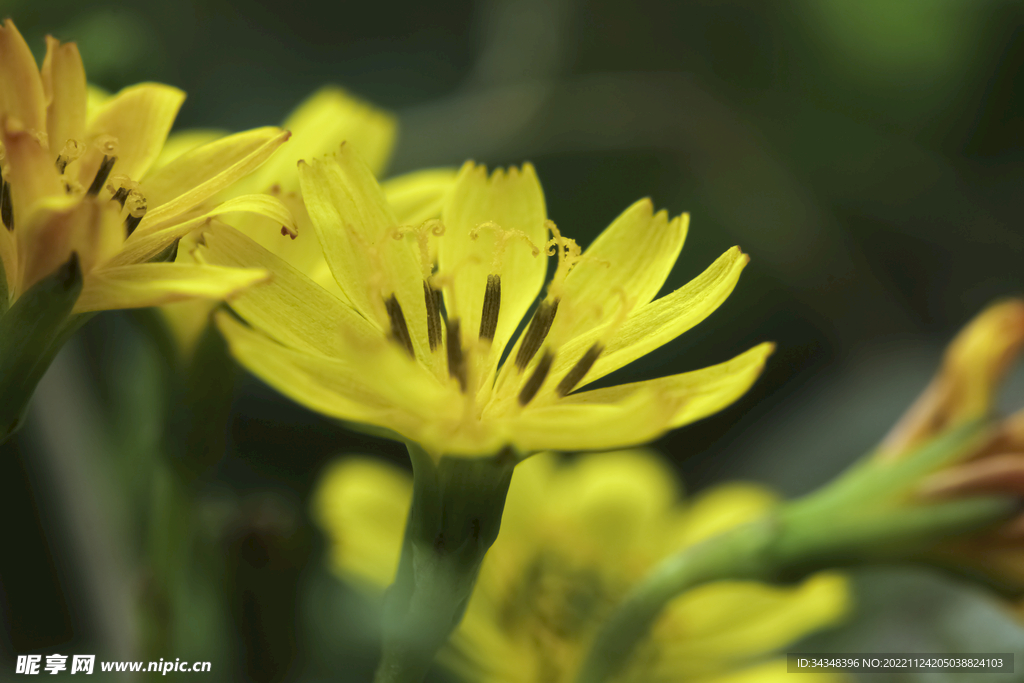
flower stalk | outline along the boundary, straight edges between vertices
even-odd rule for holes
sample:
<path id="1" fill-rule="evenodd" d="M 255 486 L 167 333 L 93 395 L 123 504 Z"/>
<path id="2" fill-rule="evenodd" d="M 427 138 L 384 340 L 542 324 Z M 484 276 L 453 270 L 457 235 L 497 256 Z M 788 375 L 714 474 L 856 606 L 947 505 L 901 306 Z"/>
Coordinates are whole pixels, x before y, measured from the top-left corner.
<path id="1" fill-rule="evenodd" d="M 916 561 L 937 544 L 955 536 L 981 531 L 1008 520 L 1020 507 L 1015 497 L 987 496 L 928 503 L 919 503 L 908 497 L 923 476 L 963 455 L 984 433 L 978 423 L 971 423 L 935 439 L 896 464 L 867 460 L 819 491 L 783 506 L 763 518 L 719 535 L 667 559 L 636 586 L 599 631 L 577 676 L 577 683 L 602 683 L 621 671 L 664 608 L 673 598 L 701 584 L 724 580 L 791 581 L 822 569 L 871 563 Z"/>
<path id="2" fill-rule="evenodd" d="M 516 459 L 510 450 L 490 458 L 478 459 L 445 457 L 436 461 L 417 445 L 410 443 L 408 447 L 414 471 L 413 495 L 397 575 L 384 598 L 382 659 L 375 678 L 376 683 L 408 683 L 422 681 L 438 651 L 461 620 L 478 575 L 485 554 L 497 537 L 506 496 Z"/>

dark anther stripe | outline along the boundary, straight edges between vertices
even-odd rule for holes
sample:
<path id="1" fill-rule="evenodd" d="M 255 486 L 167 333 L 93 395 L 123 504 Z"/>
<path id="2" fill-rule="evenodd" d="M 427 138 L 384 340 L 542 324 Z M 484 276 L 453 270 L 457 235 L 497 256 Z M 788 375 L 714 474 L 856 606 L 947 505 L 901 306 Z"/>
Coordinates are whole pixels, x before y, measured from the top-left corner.
<path id="1" fill-rule="evenodd" d="M 464 393 L 467 389 L 467 376 L 460 336 L 460 319 L 450 319 L 446 321 L 447 337 L 447 354 L 449 375 L 457 379 Z"/>
<path id="2" fill-rule="evenodd" d="M 525 334 L 515 360 L 516 366 L 520 372 L 524 370 L 541 346 L 549 331 L 558 308 L 559 300 L 555 299 L 552 303 L 542 302 L 536 311 Z"/>
<path id="3" fill-rule="evenodd" d="M 57 156 L 56 162 L 56 166 L 60 174 L 63 174 L 67 166 L 70 161 L 69 157 L 61 154 Z"/>
<path id="4" fill-rule="evenodd" d="M 397 299 L 396 295 L 392 294 L 390 298 L 385 302 L 391 325 L 391 330 L 392 338 L 398 342 L 412 357 L 416 357 L 405 319 L 400 305 Z"/>
<path id="5" fill-rule="evenodd" d="M 433 352 L 442 341 L 440 307 L 440 292 L 434 289 L 424 280 L 423 285 L 427 317 L 428 333 L 428 338 L 430 349 Z"/>
<path id="6" fill-rule="evenodd" d="M 102 161 L 95 177 L 87 192 L 88 196 L 97 196 L 104 185 L 118 157 L 104 156 Z"/>
<path id="7" fill-rule="evenodd" d="M 518 400 L 521 406 L 525 406 L 533 399 L 541 387 L 549 372 L 554 359 L 554 352 L 547 350 L 537 365 L 533 373 L 524 385 L 519 395 Z"/>
<path id="8" fill-rule="evenodd" d="M 13 231 L 14 227 L 13 206 L 11 198 L 10 183 L 7 181 L 2 181 L 2 187 L 0 187 L 0 219 L 5 227 L 10 231 Z"/>
<path id="9" fill-rule="evenodd" d="M 124 224 L 125 228 L 126 238 L 131 236 L 141 221 L 144 215 L 145 214 L 138 216 L 128 215 L 125 219 Z"/>
<path id="10" fill-rule="evenodd" d="M 125 202 L 129 194 L 129 191 L 127 187 L 122 186 L 115 192 L 111 199 L 112 201 L 115 200 L 119 202 L 122 208 L 125 206 Z"/>
<path id="11" fill-rule="evenodd" d="M 487 281 L 482 311 L 479 337 L 490 342 L 494 337 L 499 314 L 501 297 L 501 286 L 500 275 L 489 274 Z"/>
<path id="12" fill-rule="evenodd" d="M 564 396 L 574 389 L 585 376 L 605 348 L 599 343 L 594 343 L 566 375 L 557 387 L 557 391 L 560 396 Z"/>

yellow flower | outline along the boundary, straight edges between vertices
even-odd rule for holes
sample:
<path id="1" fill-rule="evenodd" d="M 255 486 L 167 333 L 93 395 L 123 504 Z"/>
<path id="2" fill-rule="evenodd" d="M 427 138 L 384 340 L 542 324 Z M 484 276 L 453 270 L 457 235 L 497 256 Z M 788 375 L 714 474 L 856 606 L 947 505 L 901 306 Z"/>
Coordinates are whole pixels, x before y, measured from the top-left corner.
<path id="1" fill-rule="evenodd" d="M 336 149 L 343 143 L 356 149 L 376 177 L 383 175 L 395 143 L 398 124 L 392 115 L 350 95 L 341 88 L 328 86 L 319 90 L 300 104 L 282 125 L 293 134 L 288 145 L 280 149 L 258 170 L 237 182 L 218 196 L 221 200 L 250 193 L 268 193 L 280 199 L 290 209 L 298 229 L 290 234 L 263 217 L 253 215 L 231 221 L 233 226 L 337 296 L 341 294 L 325 259 L 300 193 L 297 163 L 300 159 L 318 157 Z M 411 173 L 384 182 L 382 186 L 400 222 L 417 224 L 439 215 L 442 199 L 454 180 L 455 169 L 440 168 Z M 200 301 L 189 301 L 162 308 L 183 349 L 190 349 L 207 322 L 214 304 Z M 220 138 L 225 134 L 218 131 L 187 131 L 170 137 L 170 147 L 157 163 L 165 163 L 199 144 Z M 190 243 L 178 253 L 178 262 L 195 262 L 194 244 Z"/>
<path id="2" fill-rule="evenodd" d="M 897 460 L 916 446 L 972 420 L 994 420 L 993 429 L 956 462 L 929 475 L 918 488 L 918 494 L 929 499 L 948 499 L 990 495 L 1013 495 L 1024 498 L 1024 408 L 1004 420 L 995 415 L 995 403 L 999 387 L 1024 347 L 1024 300 L 1010 299 L 990 306 L 967 325 L 948 346 L 941 367 L 933 380 L 884 441 L 878 457 Z M 1007 592 L 1024 595 L 1024 515 L 1017 516 L 990 533 L 976 534 L 964 540 L 946 543 L 937 553 L 943 563 L 957 569 L 977 573 Z"/>
<path id="3" fill-rule="evenodd" d="M 197 206 L 259 165 L 289 137 L 286 131 L 268 127 L 241 133 L 204 146 L 156 170 L 152 170 L 185 94 L 176 88 L 152 83 L 137 84 L 109 97 L 88 88 L 81 58 L 75 45 L 47 38 L 47 53 L 41 69 L 10 19 L 0 29 L 0 217 L 4 226 L 0 231 L 0 310 L 4 310 L 33 285 L 75 256 L 85 281 L 73 312 L 147 306 L 193 297 L 224 298 L 267 278 L 262 269 L 168 263 L 180 238 L 220 215 L 237 212 L 260 213 L 294 230 L 287 208 L 279 200 L 265 196 L 243 196 L 199 212 Z"/>
<path id="4" fill-rule="evenodd" d="M 466 680 L 493 683 L 571 682 L 596 630 L 631 586 L 662 559 L 711 536 L 761 516 L 776 503 L 774 496 L 756 486 L 737 484 L 719 487 L 682 504 L 673 474 L 662 460 L 643 450 L 599 454 L 562 463 L 547 453 L 516 466 L 499 535 L 486 558 L 462 623 L 439 660 Z M 683 594 L 671 602 L 618 680 L 649 683 L 684 680 L 705 682 L 789 680 L 784 660 L 764 658 L 807 633 L 836 623 L 848 609 L 846 580 L 833 573 L 819 573 L 792 587 L 777 587 L 738 581 L 710 583 Z M 396 571 L 412 483 L 404 472 L 375 460 L 355 458 L 337 462 L 324 473 L 314 498 L 312 515 L 328 535 L 331 567 L 342 576 L 372 590 L 384 588 Z"/>
<path id="5" fill-rule="evenodd" d="M 584 392 L 578 390 L 668 342 L 700 322 L 726 300 L 749 258 L 733 247 L 688 285 L 653 301 L 675 262 L 687 233 L 687 216 L 669 220 L 665 212 L 654 213 L 650 200 L 641 200 L 621 214 L 584 253 L 547 219 L 543 191 L 531 165 L 493 173 L 467 162 L 445 200 L 441 220 L 405 226 L 366 164 L 347 145 L 335 156 L 298 165 L 304 201 L 337 286 L 322 288 L 310 276 L 227 229 L 210 228 L 198 252 L 207 263 L 259 265 L 275 273 L 273 282 L 235 301 L 232 306 L 251 328 L 224 314 L 218 320 L 235 356 L 250 370 L 289 397 L 327 415 L 392 430 L 433 455 L 490 455 L 511 444 L 524 454 L 546 449 L 593 450 L 634 445 L 720 410 L 743 394 L 759 374 L 773 346 L 765 343 L 723 364 L 689 373 Z M 511 340 L 544 285 L 548 254 L 557 255 L 557 268 L 527 328 L 514 344 Z"/>

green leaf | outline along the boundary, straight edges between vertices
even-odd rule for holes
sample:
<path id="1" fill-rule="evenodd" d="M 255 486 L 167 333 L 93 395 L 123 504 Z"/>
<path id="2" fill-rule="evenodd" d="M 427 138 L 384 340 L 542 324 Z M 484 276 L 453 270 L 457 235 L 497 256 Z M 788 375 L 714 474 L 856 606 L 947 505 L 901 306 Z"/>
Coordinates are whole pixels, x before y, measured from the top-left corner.
<path id="1" fill-rule="evenodd" d="M 36 386 L 66 339 L 84 320 L 86 316 L 69 317 L 82 289 L 82 273 L 77 254 L 73 253 L 68 262 L 24 293 L 0 319 L 0 442 L 4 441 L 20 427 L 32 395 Z"/>

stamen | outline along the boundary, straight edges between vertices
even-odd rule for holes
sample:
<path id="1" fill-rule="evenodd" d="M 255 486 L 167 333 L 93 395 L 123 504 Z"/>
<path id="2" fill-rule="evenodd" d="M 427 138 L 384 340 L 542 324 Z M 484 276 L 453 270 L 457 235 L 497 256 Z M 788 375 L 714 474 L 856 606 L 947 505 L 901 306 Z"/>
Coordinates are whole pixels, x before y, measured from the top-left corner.
<path id="1" fill-rule="evenodd" d="M 391 325 L 391 336 L 396 341 L 408 352 L 410 356 L 415 357 L 413 345 L 401 307 L 397 299 L 396 295 L 392 294 L 390 298 L 385 301 L 385 305 Z"/>
<path id="2" fill-rule="evenodd" d="M 3 180 L 0 189 L 0 219 L 8 231 L 13 231 L 14 227 L 13 207 L 11 197 L 10 185 L 9 181 Z"/>
<path id="3" fill-rule="evenodd" d="M 479 338 L 488 342 L 493 340 L 496 330 L 500 307 L 501 297 L 501 286 L 500 275 L 491 273 L 488 277 L 482 311 Z"/>
<path id="4" fill-rule="evenodd" d="M 123 209 L 124 208 L 126 200 L 129 194 L 129 190 L 126 186 L 122 186 L 116 190 L 111 198 L 111 201 L 118 201 Z"/>
<path id="5" fill-rule="evenodd" d="M 117 156 L 106 156 L 105 154 L 96 175 L 92 183 L 87 191 L 87 195 L 92 196 L 97 196 L 99 192 L 103 187 L 117 159 Z"/>
<path id="6" fill-rule="evenodd" d="M 563 397 L 575 388 L 594 364 L 604 349 L 600 342 L 595 342 L 566 375 L 556 388 L 559 396 Z"/>
<path id="7" fill-rule="evenodd" d="M 79 141 L 72 139 L 68 139 L 64 145 L 63 149 L 56 159 L 56 166 L 59 173 L 63 175 L 69 163 L 76 160 L 81 157 L 85 150 L 85 146 Z"/>
<path id="8" fill-rule="evenodd" d="M 450 319 L 446 321 L 447 337 L 447 354 L 449 374 L 453 378 L 457 379 L 463 392 L 467 391 L 468 379 L 467 370 L 461 344 L 460 329 L 460 319 Z"/>
<path id="9" fill-rule="evenodd" d="M 441 299 L 441 292 L 432 288 L 425 280 L 423 284 L 426 308 L 428 331 L 428 337 L 430 349 L 433 353 L 442 340 L 440 307 Z"/>
<path id="10" fill-rule="evenodd" d="M 144 196 L 133 189 L 128 195 L 126 202 L 128 206 L 128 215 L 124 222 L 126 234 L 126 238 L 131 236 L 145 215 L 147 210 L 147 202 Z"/>
<path id="11" fill-rule="evenodd" d="M 543 384 L 551 368 L 554 358 L 554 354 L 551 350 L 547 350 L 539 362 L 531 376 L 523 386 L 518 398 L 518 401 L 521 406 L 526 406 L 535 396 Z"/>
<path id="12" fill-rule="evenodd" d="M 515 360 L 516 366 L 521 373 L 525 369 L 543 343 L 550 329 L 559 305 L 559 299 L 555 299 L 550 303 L 544 301 L 539 305 L 523 338 L 523 342 L 520 347 Z"/>

